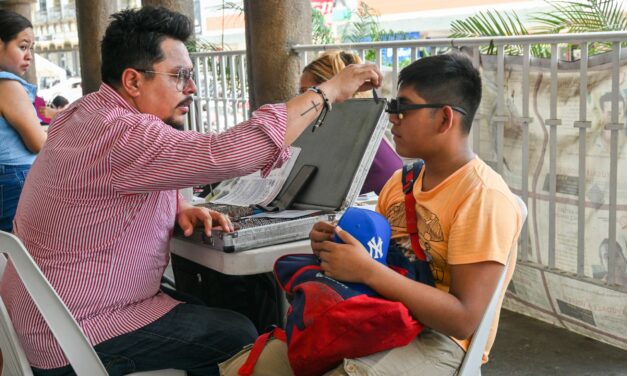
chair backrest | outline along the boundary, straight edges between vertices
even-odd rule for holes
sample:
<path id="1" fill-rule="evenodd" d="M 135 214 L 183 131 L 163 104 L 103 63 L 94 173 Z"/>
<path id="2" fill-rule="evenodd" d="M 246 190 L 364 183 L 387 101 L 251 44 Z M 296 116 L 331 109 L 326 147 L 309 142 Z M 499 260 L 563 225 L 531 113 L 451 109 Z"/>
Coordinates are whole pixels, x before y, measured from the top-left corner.
<path id="1" fill-rule="evenodd" d="M 21 241 L 14 235 L 0 231 L 0 253 L 6 253 L 25 287 L 75 371 L 79 375 L 107 376 L 107 372 L 97 355 L 73 317 L 56 292 L 50 284 L 25 248 Z M 3 303 L 0 307 L 0 314 L 2 320 L 3 340 L 7 340 L 12 351 L 13 360 L 4 358 L 5 363 L 11 361 L 17 364 L 15 370 L 17 374 L 28 375 L 32 374 L 27 360 Z"/>
<path id="2" fill-rule="evenodd" d="M 477 376 L 481 374 L 481 368 L 483 356 L 488 339 L 490 331 L 496 311 L 505 282 L 509 265 L 509 256 L 508 261 L 504 267 L 495 290 L 489 302 L 485 312 L 472 338 L 468 349 L 466 353 L 458 374 L 460 376 Z M 527 208 L 524 202 L 519 196 L 515 196 L 521 209 L 522 217 L 522 224 L 524 224 L 528 213 Z"/>
<path id="3" fill-rule="evenodd" d="M 32 374 L 29 363 L 22 348 L 7 311 L 2 299 L 0 299 L 0 346 L 2 353 L 3 362 L 0 374 L 9 375 L 18 375 L 31 376 Z M 3 254 L 0 254 L 0 280 L 1 280 L 7 260 Z"/>

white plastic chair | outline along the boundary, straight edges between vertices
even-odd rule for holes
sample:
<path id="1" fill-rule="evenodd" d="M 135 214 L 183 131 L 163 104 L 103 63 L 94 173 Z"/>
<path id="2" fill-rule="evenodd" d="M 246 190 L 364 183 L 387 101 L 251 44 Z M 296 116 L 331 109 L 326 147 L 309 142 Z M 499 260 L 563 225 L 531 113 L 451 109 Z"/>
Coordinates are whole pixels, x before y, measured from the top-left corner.
<path id="1" fill-rule="evenodd" d="M 497 286 L 491 298 L 484 314 L 473 336 L 458 373 L 458 376 L 480 376 L 483 356 L 494 317 L 501 293 L 504 287 L 509 264 L 508 260 L 499 279 Z M 528 213 L 527 208 L 524 202 L 519 196 L 515 196 L 521 209 L 522 215 L 522 223 L 524 224 Z"/>
<path id="2" fill-rule="evenodd" d="M 99 358 L 75 320 L 56 292 L 47 280 L 22 243 L 15 235 L 0 231 L 0 253 L 7 254 L 24 285 L 65 354 L 77 375 L 106 376 L 107 372 Z M 32 372 L 28 361 L 20 343 L 2 299 L 0 299 L 0 344 L 4 361 L 1 374 L 8 376 L 32 376 Z M 130 375 L 153 376 L 181 376 L 186 374 L 183 370 L 164 370 L 134 373 Z M 4 271 L 7 259 L 0 254 L 0 279 Z"/>

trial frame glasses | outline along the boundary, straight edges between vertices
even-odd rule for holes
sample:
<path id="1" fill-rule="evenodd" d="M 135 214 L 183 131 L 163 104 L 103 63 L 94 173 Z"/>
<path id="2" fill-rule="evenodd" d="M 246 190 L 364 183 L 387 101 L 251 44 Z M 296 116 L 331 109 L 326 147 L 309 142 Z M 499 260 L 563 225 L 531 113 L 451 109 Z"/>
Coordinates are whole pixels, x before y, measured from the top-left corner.
<path id="1" fill-rule="evenodd" d="M 463 115 L 468 115 L 465 109 L 461 107 L 455 105 L 445 104 L 410 104 L 402 103 L 397 99 L 392 99 L 387 101 L 386 110 L 384 110 L 390 114 L 395 114 L 402 118 L 403 112 L 410 110 L 416 110 L 426 108 L 441 108 L 447 106 Z"/>

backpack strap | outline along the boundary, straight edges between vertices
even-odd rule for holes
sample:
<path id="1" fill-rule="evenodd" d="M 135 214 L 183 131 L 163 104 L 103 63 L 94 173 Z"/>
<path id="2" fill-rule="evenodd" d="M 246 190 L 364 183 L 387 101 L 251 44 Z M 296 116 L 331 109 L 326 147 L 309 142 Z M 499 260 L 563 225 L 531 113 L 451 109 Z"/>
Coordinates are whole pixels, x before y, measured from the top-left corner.
<path id="1" fill-rule="evenodd" d="M 405 212 L 406 216 L 407 230 L 410 236 L 412 248 L 417 258 L 422 261 L 426 261 L 427 259 L 425 252 L 420 245 L 417 225 L 416 202 L 413 192 L 413 188 L 416 181 L 424 164 L 424 160 L 420 160 L 410 165 L 404 165 L 403 168 L 402 175 L 403 191 L 405 195 Z"/>
<path id="2" fill-rule="evenodd" d="M 266 333 L 259 336 L 256 340 L 251 350 L 245 363 L 239 368 L 238 373 L 239 376 L 249 376 L 253 375 L 254 368 L 270 337 L 273 337 L 282 341 L 287 342 L 285 331 L 275 326 L 272 331 Z"/>

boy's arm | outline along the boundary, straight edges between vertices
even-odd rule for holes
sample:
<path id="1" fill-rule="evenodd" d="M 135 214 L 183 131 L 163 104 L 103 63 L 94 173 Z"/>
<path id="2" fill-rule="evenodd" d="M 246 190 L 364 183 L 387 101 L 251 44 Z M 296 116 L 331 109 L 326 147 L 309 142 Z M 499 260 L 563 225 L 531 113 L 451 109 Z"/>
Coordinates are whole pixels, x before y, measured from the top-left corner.
<path id="1" fill-rule="evenodd" d="M 320 254 L 322 268 L 329 277 L 349 282 L 365 283 L 386 299 L 402 302 L 415 318 L 425 325 L 447 335 L 460 339 L 468 338 L 475 330 L 495 289 L 504 266 L 496 262 L 483 262 L 451 266 L 451 287 L 449 293 L 427 285 L 408 279 L 384 265 L 374 261 L 360 243 L 349 234 L 338 229 L 338 234 L 346 244 L 340 244 L 329 241 L 315 242 L 315 233 L 328 234 L 327 227 L 312 231 L 312 245 L 316 254 Z M 319 235 L 321 240 L 328 235 Z"/>

